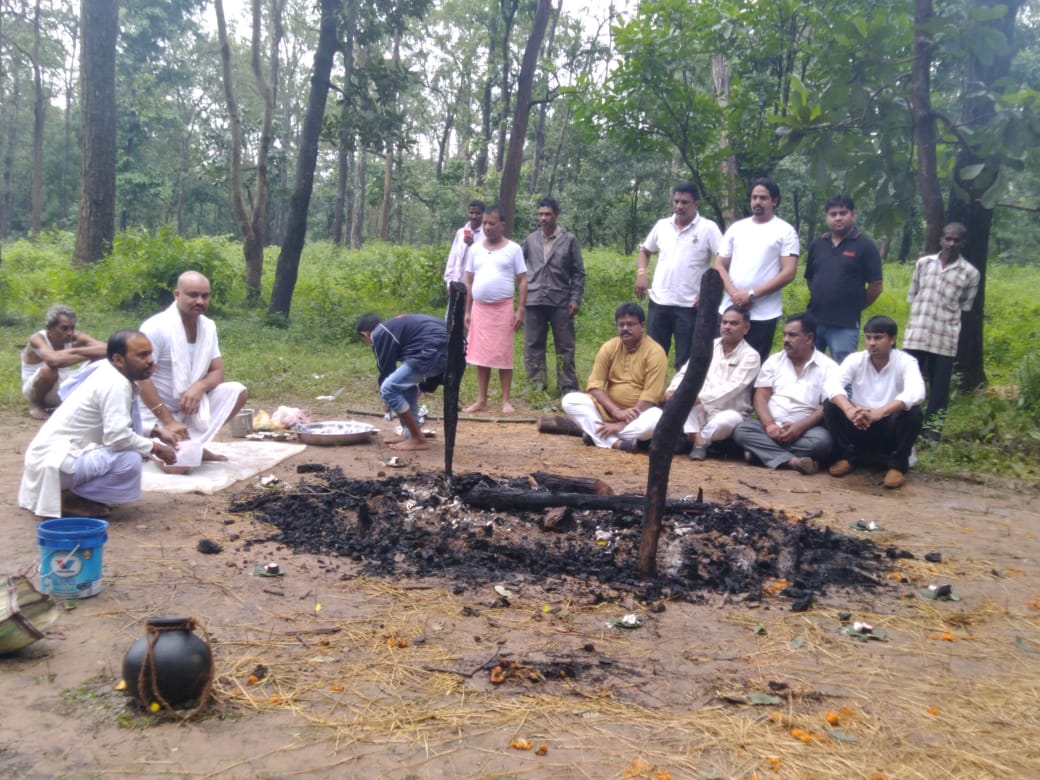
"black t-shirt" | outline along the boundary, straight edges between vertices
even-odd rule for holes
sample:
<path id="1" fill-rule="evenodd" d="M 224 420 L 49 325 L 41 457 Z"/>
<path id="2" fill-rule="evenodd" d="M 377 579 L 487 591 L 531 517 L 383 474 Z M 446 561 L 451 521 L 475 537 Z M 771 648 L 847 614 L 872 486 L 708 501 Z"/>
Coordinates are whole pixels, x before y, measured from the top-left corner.
<path id="1" fill-rule="evenodd" d="M 810 244 L 804 277 L 809 284 L 810 298 L 808 309 L 822 324 L 839 327 L 858 327 L 860 315 L 864 307 L 867 284 L 883 279 L 880 254 L 873 240 L 854 227 L 836 247 L 832 242 L 830 233 L 825 233 Z"/>

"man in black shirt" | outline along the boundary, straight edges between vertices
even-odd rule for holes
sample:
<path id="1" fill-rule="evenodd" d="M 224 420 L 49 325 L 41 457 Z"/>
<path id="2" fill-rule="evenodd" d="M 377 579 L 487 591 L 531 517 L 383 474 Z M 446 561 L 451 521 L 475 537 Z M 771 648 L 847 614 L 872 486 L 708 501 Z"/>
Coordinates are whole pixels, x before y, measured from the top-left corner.
<path id="1" fill-rule="evenodd" d="M 817 320 L 816 348 L 822 352 L 829 349 L 833 359 L 840 364 L 846 356 L 857 350 L 860 314 L 875 301 L 882 291 L 883 281 L 880 255 L 875 243 L 855 226 L 855 212 L 852 197 L 842 194 L 830 198 L 825 205 L 826 221 L 830 230 L 810 244 L 805 273 L 805 279 L 810 291 L 808 310 Z"/>

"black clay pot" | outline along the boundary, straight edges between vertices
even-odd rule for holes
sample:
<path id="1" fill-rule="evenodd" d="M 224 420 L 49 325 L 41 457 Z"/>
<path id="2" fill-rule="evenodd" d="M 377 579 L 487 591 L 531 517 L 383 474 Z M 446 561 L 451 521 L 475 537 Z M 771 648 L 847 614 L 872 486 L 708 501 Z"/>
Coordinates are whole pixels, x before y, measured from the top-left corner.
<path id="1" fill-rule="evenodd" d="M 205 692 L 213 672 L 211 651 L 206 641 L 194 633 L 195 623 L 192 618 L 174 617 L 150 618 L 146 625 L 147 635 L 134 642 L 125 655 L 123 662 L 123 677 L 126 683 L 126 692 L 149 707 L 163 700 L 173 708 L 197 700 Z M 148 646 L 154 637 L 150 654 Z"/>

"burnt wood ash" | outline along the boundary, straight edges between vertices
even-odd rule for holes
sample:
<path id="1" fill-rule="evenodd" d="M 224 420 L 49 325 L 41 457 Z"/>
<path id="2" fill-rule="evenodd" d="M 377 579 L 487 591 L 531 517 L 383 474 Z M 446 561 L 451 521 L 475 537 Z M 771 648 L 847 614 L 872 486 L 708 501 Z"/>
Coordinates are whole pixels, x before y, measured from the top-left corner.
<path id="1" fill-rule="evenodd" d="M 566 522 L 545 522 L 550 512 L 482 510 L 466 505 L 466 495 L 476 487 L 520 491 L 544 490 L 527 477 L 498 482 L 482 474 L 457 475 L 450 483 L 440 474 L 397 475 L 378 480 L 351 480 L 335 467 L 280 491 L 264 490 L 240 496 L 231 502 L 230 512 L 252 512 L 253 518 L 277 529 L 277 533 L 251 539 L 246 546 L 263 540 L 282 544 L 295 552 L 346 557 L 368 576 L 441 577 L 470 584 L 492 581 L 539 580 L 551 590 L 565 580 L 640 594 L 644 597 L 697 601 L 712 592 L 743 594 L 749 600 L 760 599 L 765 586 L 786 580 L 785 595 L 802 604 L 828 586 L 879 587 L 889 560 L 912 555 L 797 518 L 744 504 L 699 504 L 697 511 L 667 512 L 658 554 L 658 575 L 651 580 L 640 579 L 636 567 L 643 512 L 629 509 L 567 511 Z"/>

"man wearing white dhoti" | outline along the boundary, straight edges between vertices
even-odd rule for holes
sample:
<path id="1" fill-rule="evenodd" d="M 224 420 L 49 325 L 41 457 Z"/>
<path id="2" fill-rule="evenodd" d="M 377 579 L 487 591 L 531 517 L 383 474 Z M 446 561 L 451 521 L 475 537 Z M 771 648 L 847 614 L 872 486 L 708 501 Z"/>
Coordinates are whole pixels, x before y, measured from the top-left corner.
<path id="1" fill-rule="evenodd" d="M 179 277 L 171 306 L 145 321 L 140 328 L 153 344 L 156 367 L 150 380 L 141 381 L 141 416 L 145 428 L 157 420 L 180 440 L 191 440 L 203 445 L 214 437 L 222 426 L 244 406 L 247 396 L 247 388 L 240 382 L 226 382 L 215 323 L 205 315 L 210 303 L 211 289 L 209 280 L 197 271 L 186 271 Z M 202 460 L 226 460 L 225 456 L 203 450 Z"/>
<path id="2" fill-rule="evenodd" d="M 129 503 L 140 498 L 142 456 L 155 455 L 168 465 L 176 461 L 175 436 L 161 425 L 150 428 L 152 438 L 141 434 L 140 420 L 135 420 L 136 381 L 146 380 L 155 368 L 152 347 L 147 337 L 139 331 L 125 330 L 112 335 L 107 344 L 108 361 L 100 361 L 95 369 L 65 400 L 45 422 L 27 449 L 18 500 L 20 506 L 43 518 L 82 515 L 96 517 L 107 515 L 111 504 Z"/>

